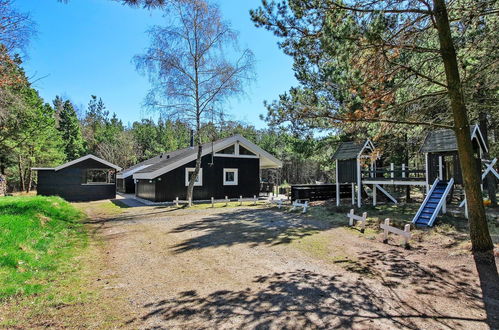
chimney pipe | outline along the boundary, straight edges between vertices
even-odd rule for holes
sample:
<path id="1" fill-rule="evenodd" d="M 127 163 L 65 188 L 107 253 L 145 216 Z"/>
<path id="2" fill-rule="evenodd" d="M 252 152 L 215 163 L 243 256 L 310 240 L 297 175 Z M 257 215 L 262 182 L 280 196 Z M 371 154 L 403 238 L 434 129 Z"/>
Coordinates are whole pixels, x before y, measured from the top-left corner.
<path id="1" fill-rule="evenodd" d="M 194 132 L 191 128 L 190 135 L 190 147 L 193 148 L 194 146 Z"/>

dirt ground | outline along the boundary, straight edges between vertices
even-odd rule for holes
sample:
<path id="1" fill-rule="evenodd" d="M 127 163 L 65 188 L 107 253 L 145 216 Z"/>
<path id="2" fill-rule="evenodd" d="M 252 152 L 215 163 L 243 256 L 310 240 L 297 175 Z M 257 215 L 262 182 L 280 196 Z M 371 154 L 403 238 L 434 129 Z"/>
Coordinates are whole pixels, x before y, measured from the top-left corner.
<path id="1" fill-rule="evenodd" d="M 496 328 L 499 323 L 499 306 L 494 298 L 484 301 L 478 274 L 471 254 L 460 245 L 446 244 L 446 237 L 438 235 L 405 251 L 396 238 L 384 245 L 379 233 L 368 231 L 364 234 L 346 227 L 346 216 L 327 217 L 290 212 L 285 209 L 246 206 L 229 208 L 179 209 L 160 207 L 137 207 L 118 210 L 102 203 L 79 204 L 91 217 L 89 224 L 94 240 L 100 242 L 96 258 L 100 259 L 93 284 L 103 292 L 102 299 L 114 305 L 121 315 L 112 326 L 134 328 L 269 328 L 339 328 L 478 329 Z"/>

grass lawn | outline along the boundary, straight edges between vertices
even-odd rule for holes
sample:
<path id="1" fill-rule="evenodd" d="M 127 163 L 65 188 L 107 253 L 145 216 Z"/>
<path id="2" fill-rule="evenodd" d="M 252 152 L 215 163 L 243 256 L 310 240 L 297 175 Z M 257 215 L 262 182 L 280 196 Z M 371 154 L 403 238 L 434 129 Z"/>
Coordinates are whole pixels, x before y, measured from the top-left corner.
<path id="1" fill-rule="evenodd" d="M 21 197 L 0 197 L 0 301 L 15 296 L 25 296 L 40 293 L 56 279 L 60 270 L 75 254 L 76 247 L 86 243 L 86 235 L 80 220 L 85 216 L 82 212 L 76 209 L 72 205 L 57 197 L 25 196 Z"/>

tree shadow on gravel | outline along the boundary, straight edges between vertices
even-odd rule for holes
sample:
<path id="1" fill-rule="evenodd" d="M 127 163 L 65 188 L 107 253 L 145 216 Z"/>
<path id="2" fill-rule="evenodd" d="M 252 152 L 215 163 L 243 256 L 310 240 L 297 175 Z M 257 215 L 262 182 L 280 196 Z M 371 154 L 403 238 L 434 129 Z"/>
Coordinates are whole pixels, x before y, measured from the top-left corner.
<path id="1" fill-rule="evenodd" d="M 211 215 L 198 220 L 181 225 L 171 231 L 171 233 L 180 233 L 188 231 L 198 232 L 202 234 L 185 241 L 173 247 L 174 253 L 180 253 L 209 247 L 230 246 L 237 244 L 249 244 L 253 247 L 263 244 L 268 245 L 273 245 L 286 244 L 298 239 L 317 233 L 317 232 L 340 226 L 340 224 L 325 220 L 320 220 L 308 218 L 295 213 L 278 211 L 270 209 L 260 210 L 243 209 Z"/>
<path id="2" fill-rule="evenodd" d="M 149 303 L 143 306 L 145 312 L 141 317 L 127 321 L 135 326 L 144 325 L 150 328 L 186 327 L 207 328 L 376 328 L 390 327 L 416 329 L 423 327 L 428 328 L 475 328 L 479 326 L 485 327 L 486 318 L 476 317 L 476 313 L 462 313 L 462 310 L 470 311 L 471 306 L 462 307 L 460 312 L 449 306 L 434 308 L 430 302 L 453 295 L 457 305 L 477 298 L 476 291 L 463 285 L 464 290 L 456 290 L 462 286 L 460 274 L 457 278 L 452 274 L 431 268 L 420 270 L 419 265 L 409 265 L 405 271 L 389 268 L 387 275 L 398 277 L 403 275 L 411 281 L 423 280 L 420 285 L 422 292 L 415 293 L 399 292 L 390 286 L 373 285 L 373 279 L 362 277 L 320 274 L 307 270 L 271 274 L 254 278 L 254 288 L 248 288 L 236 291 L 221 290 L 205 295 L 198 294 L 196 290 L 182 292 L 174 297 Z M 425 284 L 436 281 L 444 283 L 427 290 Z M 399 262 L 389 258 L 382 263 Z M 365 260 L 376 257 L 376 255 L 366 255 Z M 394 251 L 392 258 L 400 258 Z M 371 267 L 378 268 L 373 263 Z"/>

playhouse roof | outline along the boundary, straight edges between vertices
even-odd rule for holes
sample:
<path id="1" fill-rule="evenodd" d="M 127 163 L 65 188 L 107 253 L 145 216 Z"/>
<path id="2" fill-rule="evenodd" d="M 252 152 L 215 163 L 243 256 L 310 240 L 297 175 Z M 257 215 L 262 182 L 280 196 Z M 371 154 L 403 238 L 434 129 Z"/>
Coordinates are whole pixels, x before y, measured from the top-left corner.
<path id="1" fill-rule="evenodd" d="M 452 129 L 442 129 L 440 130 L 430 131 L 427 135 L 421 148 L 419 152 L 425 153 L 444 152 L 457 150 L 457 142 L 456 138 L 455 133 Z M 480 129 L 478 125 L 470 125 L 470 136 L 472 140 L 476 139 L 481 149 L 485 151 L 487 150 L 486 144 Z"/>
<path id="2" fill-rule="evenodd" d="M 374 149 L 372 143 L 369 139 L 361 143 L 351 141 L 347 142 L 342 142 L 332 157 L 333 160 L 341 160 L 354 159 L 360 156 L 360 155 L 364 150 L 365 148 Z"/>

